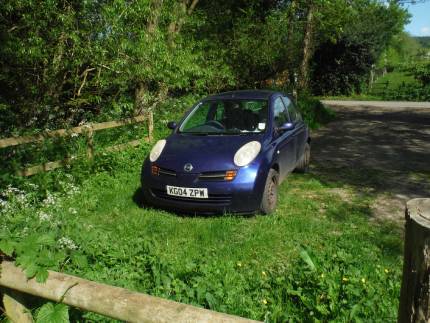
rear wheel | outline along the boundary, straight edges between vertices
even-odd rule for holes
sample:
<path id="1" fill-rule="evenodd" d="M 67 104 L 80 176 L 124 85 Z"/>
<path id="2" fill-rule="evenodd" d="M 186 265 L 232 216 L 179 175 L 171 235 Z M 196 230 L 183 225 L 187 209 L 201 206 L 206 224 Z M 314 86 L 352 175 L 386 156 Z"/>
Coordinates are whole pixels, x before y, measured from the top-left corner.
<path id="1" fill-rule="evenodd" d="M 261 204 L 260 209 L 263 214 L 271 214 L 275 210 L 277 205 L 278 191 L 279 175 L 277 171 L 273 169 L 270 169 L 266 181 Z"/>
<path id="2" fill-rule="evenodd" d="M 304 152 L 296 166 L 295 171 L 302 173 L 305 173 L 309 171 L 310 158 L 311 154 L 311 148 L 309 143 L 306 143 L 304 150 Z"/>

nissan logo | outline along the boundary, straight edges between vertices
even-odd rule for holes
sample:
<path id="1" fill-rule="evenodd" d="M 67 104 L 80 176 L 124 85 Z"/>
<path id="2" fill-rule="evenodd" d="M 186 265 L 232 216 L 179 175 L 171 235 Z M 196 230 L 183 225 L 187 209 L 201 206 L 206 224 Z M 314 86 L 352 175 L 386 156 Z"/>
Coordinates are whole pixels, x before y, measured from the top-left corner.
<path id="1" fill-rule="evenodd" d="M 184 171 L 189 172 L 191 172 L 193 169 L 193 167 L 191 163 L 186 163 L 184 166 Z"/>

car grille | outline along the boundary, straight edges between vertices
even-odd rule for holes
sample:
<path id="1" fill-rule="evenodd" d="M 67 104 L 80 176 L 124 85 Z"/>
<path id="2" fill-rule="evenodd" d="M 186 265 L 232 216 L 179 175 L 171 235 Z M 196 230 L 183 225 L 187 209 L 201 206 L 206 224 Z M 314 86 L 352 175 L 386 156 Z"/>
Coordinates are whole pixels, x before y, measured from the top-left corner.
<path id="1" fill-rule="evenodd" d="M 156 197 L 168 200 L 189 202 L 201 204 L 216 204 L 225 205 L 230 204 L 232 198 L 232 194 L 209 194 L 207 199 L 193 198 L 180 197 L 168 195 L 166 191 L 167 190 L 157 189 L 151 189 L 152 192 Z"/>
<path id="2" fill-rule="evenodd" d="M 226 172 L 224 171 L 220 171 L 222 172 L 205 172 L 200 174 L 198 178 L 200 179 L 198 180 L 209 181 L 225 181 Z"/>
<path id="3" fill-rule="evenodd" d="M 159 168 L 158 173 L 160 174 L 158 175 L 165 176 L 169 176 L 176 177 L 177 175 L 175 171 L 163 168 Z"/>
<path id="4" fill-rule="evenodd" d="M 218 171 L 214 172 L 206 172 L 200 173 L 197 178 L 201 181 L 226 181 L 225 176 L 226 178 L 226 171 Z M 168 169 L 164 168 L 158 167 L 158 175 L 161 176 L 173 177 L 177 177 L 177 173 L 173 170 Z"/>

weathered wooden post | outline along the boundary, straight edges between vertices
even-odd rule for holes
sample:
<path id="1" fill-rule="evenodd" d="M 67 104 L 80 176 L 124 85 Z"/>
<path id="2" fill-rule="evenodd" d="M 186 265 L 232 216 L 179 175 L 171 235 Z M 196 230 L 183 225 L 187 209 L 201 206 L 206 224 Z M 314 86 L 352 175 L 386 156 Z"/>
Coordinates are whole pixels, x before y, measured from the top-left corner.
<path id="1" fill-rule="evenodd" d="M 153 117 L 153 113 L 154 112 L 150 111 L 148 113 L 148 136 L 149 142 L 152 142 L 153 138 L 154 124 Z"/>
<path id="2" fill-rule="evenodd" d="M 94 133 L 93 129 L 91 125 L 89 125 L 86 130 L 87 140 L 87 158 L 91 160 L 92 159 L 94 158 L 94 138 L 93 140 Z"/>
<path id="3" fill-rule="evenodd" d="M 26 307 L 23 295 L 18 292 L 14 291 L 10 289 L 2 289 L 3 297 L 3 304 L 6 317 L 13 323 L 33 323 L 33 319 L 30 310 Z"/>
<path id="4" fill-rule="evenodd" d="M 398 323 L 415 322 L 430 322 L 430 198 L 418 198 L 407 202 L 405 215 L 406 219 L 405 230 L 404 262 L 398 319 Z"/>

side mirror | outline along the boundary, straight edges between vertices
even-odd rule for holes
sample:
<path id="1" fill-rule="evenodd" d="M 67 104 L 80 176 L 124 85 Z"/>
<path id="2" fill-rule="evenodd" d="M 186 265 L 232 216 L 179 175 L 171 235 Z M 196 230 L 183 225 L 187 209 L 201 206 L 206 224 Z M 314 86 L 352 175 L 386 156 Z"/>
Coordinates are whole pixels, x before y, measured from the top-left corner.
<path id="1" fill-rule="evenodd" d="M 289 131 L 294 129 L 295 127 L 295 123 L 289 122 L 287 123 L 285 123 L 276 129 L 279 131 Z"/>
<path id="2" fill-rule="evenodd" d="M 177 126 L 177 123 L 175 121 L 171 121 L 167 123 L 167 127 L 170 129 L 174 130 Z"/>

